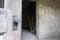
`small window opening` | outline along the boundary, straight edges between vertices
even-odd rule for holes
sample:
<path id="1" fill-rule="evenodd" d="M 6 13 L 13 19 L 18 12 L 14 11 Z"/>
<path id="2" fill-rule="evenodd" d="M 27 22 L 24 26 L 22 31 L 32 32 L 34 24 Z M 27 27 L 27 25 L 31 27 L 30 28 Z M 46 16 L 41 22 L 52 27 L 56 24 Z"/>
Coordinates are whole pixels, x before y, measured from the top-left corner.
<path id="1" fill-rule="evenodd" d="M 0 8 L 4 8 L 4 0 L 0 0 Z"/>

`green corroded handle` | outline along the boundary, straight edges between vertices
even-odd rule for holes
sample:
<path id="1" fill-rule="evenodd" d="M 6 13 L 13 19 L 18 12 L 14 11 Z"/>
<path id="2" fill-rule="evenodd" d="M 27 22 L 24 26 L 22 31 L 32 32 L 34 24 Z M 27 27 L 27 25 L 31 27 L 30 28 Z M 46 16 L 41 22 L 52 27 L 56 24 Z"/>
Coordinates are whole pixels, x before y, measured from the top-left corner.
<path id="1" fill-rule="evenodd" d="M 21 22 L 20 21 L 20 18 L 18 16 L 14 16 L 13 21 L 17 23 Z"/>

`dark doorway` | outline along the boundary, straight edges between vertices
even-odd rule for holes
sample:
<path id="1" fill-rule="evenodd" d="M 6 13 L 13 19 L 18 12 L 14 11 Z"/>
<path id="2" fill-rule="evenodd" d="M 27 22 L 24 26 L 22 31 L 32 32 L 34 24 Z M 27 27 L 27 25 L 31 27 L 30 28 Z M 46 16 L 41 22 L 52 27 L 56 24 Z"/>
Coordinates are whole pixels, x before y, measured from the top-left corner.
<path id="1" fill-rule="evenodd" d="M 22 8 L 22 30 L 27 30 L 32 33 L 35 34 L 36 34 L 36 2 L 34 1 L 29 1 L 25 4 L 23 0 L 23 2 L 22 5 L 23 3 Z"/>

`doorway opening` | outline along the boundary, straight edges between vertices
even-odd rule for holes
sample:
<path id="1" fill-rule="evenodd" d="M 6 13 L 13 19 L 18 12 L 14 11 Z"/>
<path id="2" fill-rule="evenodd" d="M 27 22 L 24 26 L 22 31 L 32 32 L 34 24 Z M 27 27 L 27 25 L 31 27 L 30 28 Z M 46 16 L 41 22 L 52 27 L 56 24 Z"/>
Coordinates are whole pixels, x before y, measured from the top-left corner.
<path id="1" fill-rule="evenodd" d="M 26 31 L 32 33 L 30 34 L 36 35 L 36 1 L 32 1 L 22 0 L 22 34 L 24 30 L 26 33 Z"/>

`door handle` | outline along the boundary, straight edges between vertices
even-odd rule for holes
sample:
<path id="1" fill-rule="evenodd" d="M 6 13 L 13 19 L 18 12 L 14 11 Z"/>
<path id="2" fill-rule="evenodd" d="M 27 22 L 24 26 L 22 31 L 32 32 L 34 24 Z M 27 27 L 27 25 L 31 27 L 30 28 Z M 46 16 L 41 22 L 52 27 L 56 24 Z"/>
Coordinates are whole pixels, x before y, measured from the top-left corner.
<path id="1" fill-rule="evenodd" d="M 19 21 L 20 23 L 20 18 L 17 16 L 13 16 L 13 31 L 17 31 L 18 25 Z"/>

